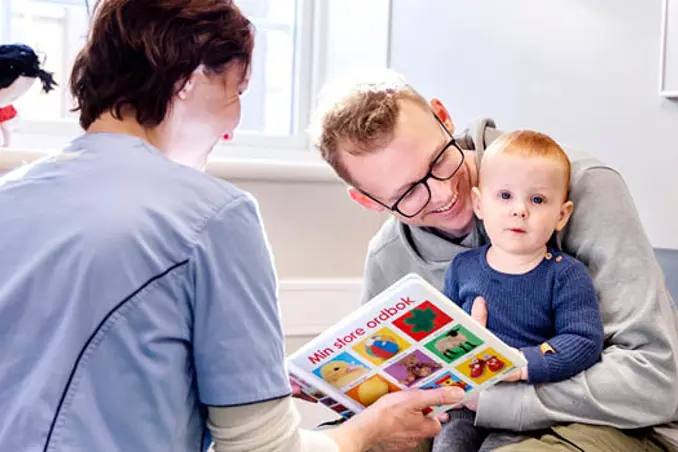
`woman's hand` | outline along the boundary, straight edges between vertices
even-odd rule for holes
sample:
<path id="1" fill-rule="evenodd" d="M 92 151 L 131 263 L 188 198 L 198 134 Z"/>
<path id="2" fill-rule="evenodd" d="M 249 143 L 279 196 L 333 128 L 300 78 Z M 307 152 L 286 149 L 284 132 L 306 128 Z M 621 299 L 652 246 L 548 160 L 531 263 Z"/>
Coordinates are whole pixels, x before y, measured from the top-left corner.
<path id="1" fill-rule="evenodd" d="M 297 399 L 302 400 L 313 403 L 318 403 L 315 399 L 304 393 L 299 385 L 295 383 L 290 381 L 290 383 L 292 390 L 292 397 Z"/>
<path id="2" fill-rule="evenodd" d="M 373 448 L 380 451 L 403 451 L 410 450 L 415 447 L 423 440 L 437 435 L 441 429 L 440 419 L 424 415 L 423 410 L 429 407 L 439 405 L 452 405 L 460 402 L 464 393 L 460 388 L 445 387 L 428 390 L 407 390 L 385 395 L 365 410 L 338 427 L 324 432 L 333 438 L 338 444 L 341 452 L 360 452 Z"/>

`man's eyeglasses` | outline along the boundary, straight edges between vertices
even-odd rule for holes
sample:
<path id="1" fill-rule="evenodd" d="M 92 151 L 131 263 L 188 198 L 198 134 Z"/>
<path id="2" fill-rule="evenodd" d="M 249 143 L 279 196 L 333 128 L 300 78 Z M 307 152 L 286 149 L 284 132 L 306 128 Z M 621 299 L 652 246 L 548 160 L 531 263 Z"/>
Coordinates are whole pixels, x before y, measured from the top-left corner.
<path id="1" fill-rule="evenodd" d="M 427 173 L 417 182 L 411 185 L 398 199 L 394 204 L 390 206 L 375 198 L 367 193 L 360 190 L 362 193 L 373 201 L 390 210 L 396 212 L 405 217 L 410 218 L 415 217 L 424 209 L 431 199 L 431 191 L 428 182 L 430 178 L 440 181 L 445 181 L 451 179 L 460 169 L 464 161 L 464 154 L 457 144 L 453 136 L 441 121 L 436 114 L 432 114 L 443 129 L 446 135 L 449 136 L 449 141 L 435 157 L 432 162 Z"/>

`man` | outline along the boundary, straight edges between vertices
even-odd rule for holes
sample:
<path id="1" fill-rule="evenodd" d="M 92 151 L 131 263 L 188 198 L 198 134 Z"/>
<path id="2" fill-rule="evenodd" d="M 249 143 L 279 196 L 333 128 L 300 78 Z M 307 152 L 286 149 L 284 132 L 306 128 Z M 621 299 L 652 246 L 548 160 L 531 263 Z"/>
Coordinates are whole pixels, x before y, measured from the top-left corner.
<path id="1" fill-rule="evenodd" d="M 566 446 L 584 450 L 644 450 L 660 450 L 665 443 L 651 427 L 678 419 L 678 313 L 664 285 L 663 277 L 623 179 L 617 172 L 592 158 L 570 154 L 572 161 L 570 196 L 575 206 L 571 221 L 557 238 L 564 251 L 587 264 L 600 299 L 601 313 L 605 329 L 606 347 L 600 363 L 567 381 L 536 386 L 516 383 L 498 385 L 480 394 L 477 406 L 477 425 L 497 429 L 536 431 L 531 439 L 501 450 L 544 450 Z M 482 224 L 474 218 L 471 202 L 471 190 L 477 183 L 478 165 L 484 149 L 501 133 L 490 119 L 479 120 L 473 127 L 453 136 L 455 126 L 443 104 L 435 99 L 430 104 L 398 75 L 387 71 L 344 86 L 329 86 L 324 92 L 311 129 L 315 143 L 325 160 L 348 185 L 350 198 L 369 210 L 390 212 L 392 216 L 370 242 L 365 269 L 364 301 L 368 300 L 408 272 L 416 272 L 441 289 L 445 268 L 456 254 L 487 242 Z"/>

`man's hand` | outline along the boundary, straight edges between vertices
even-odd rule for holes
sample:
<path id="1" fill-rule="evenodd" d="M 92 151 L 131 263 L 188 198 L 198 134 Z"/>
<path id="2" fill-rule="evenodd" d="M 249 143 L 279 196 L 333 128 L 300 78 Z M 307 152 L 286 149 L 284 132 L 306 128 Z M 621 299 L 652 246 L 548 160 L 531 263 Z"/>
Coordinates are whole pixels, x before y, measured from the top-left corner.
<path id="1" fill-rule="evenodd" d="M 441 429 L 441 420 L 424 415 L 423 410 L 429 407 L 439 405 L 452 405 L 458 403 L 462 399 L 464 392 L 459 388 L 444 387 L 435 389 L 425 390 L 418 389 L 402 391 L 385 395 L 368 408 L 337 428 L 324 431 L 329 435 L 339 444 L 341 452 L 363 451 L 371 448 L 381 451 L 404 451 L 413 449 L 423 440 L 437 435 Z"/>

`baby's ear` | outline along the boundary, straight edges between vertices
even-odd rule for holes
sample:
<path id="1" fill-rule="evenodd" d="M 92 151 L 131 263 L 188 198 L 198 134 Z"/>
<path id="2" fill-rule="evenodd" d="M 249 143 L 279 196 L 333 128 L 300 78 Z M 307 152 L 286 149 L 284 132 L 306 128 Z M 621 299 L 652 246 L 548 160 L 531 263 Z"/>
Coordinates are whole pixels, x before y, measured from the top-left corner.
<path id="1" fill-rule="evenodd" d="M 477 218 L 481 220 L 483 219 L 482 210 L 481 194 L 478 187 L 473 187 L 471 193 L 473 210 Z"/>
<path id="2" fill-rule="evenodd" d="M 555 229 L 557 231 L 561 231 L 565 226 L 569 220 L 573 211 L 573 201 L 566 201 L 561 207 L 559 217 Z"/>

